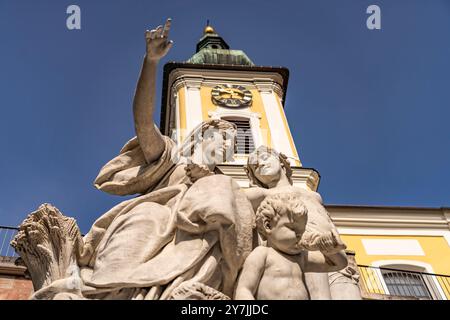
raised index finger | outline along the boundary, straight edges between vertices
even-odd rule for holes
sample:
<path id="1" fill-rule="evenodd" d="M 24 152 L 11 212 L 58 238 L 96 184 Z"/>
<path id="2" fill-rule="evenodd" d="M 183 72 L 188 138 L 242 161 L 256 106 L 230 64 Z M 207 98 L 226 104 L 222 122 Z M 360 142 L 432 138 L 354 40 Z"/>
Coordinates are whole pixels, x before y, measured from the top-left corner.
<path id="1" fill-rule="evenodd" d="M 162 34 L 163 37 L 167 37 L 171 26 L 171 18 L 168 18 L 165 23 L 164 26 Z"/>

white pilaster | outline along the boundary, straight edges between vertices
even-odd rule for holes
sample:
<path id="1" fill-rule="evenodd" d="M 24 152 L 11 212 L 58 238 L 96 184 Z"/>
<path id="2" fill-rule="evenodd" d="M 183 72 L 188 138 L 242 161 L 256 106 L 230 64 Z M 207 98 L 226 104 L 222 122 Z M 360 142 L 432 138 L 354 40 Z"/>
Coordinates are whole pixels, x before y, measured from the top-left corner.
<path id="1" fill-rule="evenodd" d="M 273 89 L 273 83 L 269 82 L 255 81 L 255 84 L 258 89 L 260 93 L 264 108 L 268 121 L 270 131 L 271 135 L 272 145 L 276 150 L 283 153 L 290 158 L 289 160 L 293 166 L 295 164 L 292 158 L 296 158 L 290 144 L 289 139 L 287 133 L 287 129 L 284 124 L 275 95 L 276 94 Z"/>
<path id="2" fill-rule="evenodd" d="M 174 94 L 175 98 L 175 110 L 176 128 L 173 130 L 176 130 L 176 135 L 177 139 L 176 141 L 179 146 L 180 146 L 182 137 L 181 138 L 180 121 L 180 111 L 179 98 L 177 93 Z"/>
<path id="3" fill-rule="evenodd" d="M 185 78 L 185 93 L 186 99 L 185 103 L 186 121 L 186 132 L 182 135 L 185 136 L 196 126 L 203 121 L 202 116 L 202 106 L 200 90 L 201 84 L 204 78 L 198 77 L 193 77 L 191 78 Z"/>

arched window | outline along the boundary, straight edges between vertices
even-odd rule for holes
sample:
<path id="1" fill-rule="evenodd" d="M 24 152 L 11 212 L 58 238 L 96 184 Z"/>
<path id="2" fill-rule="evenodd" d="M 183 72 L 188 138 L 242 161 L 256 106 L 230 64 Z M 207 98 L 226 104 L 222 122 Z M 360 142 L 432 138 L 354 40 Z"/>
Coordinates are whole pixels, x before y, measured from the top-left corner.
<path id="1" fill-rule="evenodd" d="M 437 288 L 433 280 L 433 275 L 426 272 L 425 268 L 419 266 L 406 264 L 386 264 L 380 267 L 380 270 L 384 281 L 390 294 L 393 295 L 408 297 L 414 297 L 422 299 L 438 299 L 440 296 Z"/>
<path id="2" fill-rule="evenodd" d="M 235 150 L 235 154 L 249 154 L 254 151 L 255 147 L 250 122 L 248 118 L 231 118 L 225 117 L 224 120 L 234 123 L 237 127 L 237 146 Z"/>
<path id="3" fill-rule="evenodd" d="M 419 273 L 408 272 L 389 270 L 385 269 L 381 269 L 381 273 L 391 295 L 402 296 L 408 296 L 429 299 L 431 299 L 431 295 L 427 288 L 427 287 L 421 274 Z"/>

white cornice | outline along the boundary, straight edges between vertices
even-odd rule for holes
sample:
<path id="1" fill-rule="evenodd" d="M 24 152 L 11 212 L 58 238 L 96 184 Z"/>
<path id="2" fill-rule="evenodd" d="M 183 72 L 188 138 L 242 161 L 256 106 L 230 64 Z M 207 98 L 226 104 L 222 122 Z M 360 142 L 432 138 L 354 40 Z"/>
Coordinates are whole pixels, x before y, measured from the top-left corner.
<path id="1" fill-rule="evenodd" d="M 444 216 L 447 222 L 448 226 L 449 230 L 450 228 L 450 209 L 448 208 L 442 208 Z"/>
<path id="2" fill-rule="evenodd" d="M 204 81 L 203 77 L 195 76 L 191 76 L 189 77 L 184 77 L 184 82 L 186 86 L 187 89 L 200 89 L 201 87 L 202 82 Z"/>
<path id="3" fill-rule="evenodd" d="M 283 86 L 283 78 L 278 73 L 270 72 L 257 72 L 245 71 L 245 72 L 229 70 L 194 69 L 189 69 L 179 68 L 170 73 L 169 77 L 168 86 L 173 89 L 178 90 L 180 85 L 188 85 L 187 79 L 196 79 L 195 85 L 200 81 L 201 84 L 207 86 L 213 86 L 220 82 L 225 82 L 239 85 L 243 85 L 249 88 L 266 88 L 263 90 L 272 90 L 278 94 L 281 98 L 283 95 L 282 84 Z"/>
<path id="4" fill-rule="evenodd" d="M 313 191 L 317 191 L 318 185 L 319 185 L 320 177 L 318 173 L 315 170 L 307 168 L 299 168 L 293 167 L 292 170 L 292 179 L 295 186 L 296 182 L 298 182 L 305 183 L 309 189 Z"/>
<path id="5" fill-rule="evenodd" d="M 281 98 L 283 96 L 283 92 L 281 87 L 279 84 L 269 80 L 265 79 L 257 78 L 259 79 L 254 79 L 254 83 L 257 89 L 261 92 L 271 93 L 274 92 Z"/>
<path id="6" fill-rule="evenodd" d="M 0 274 L 7 275 L 17 275 L 21 276 L 25 275 L 26 267 L 22 266 L 16 266 L 14 262 L 16 258 L 6 257 L 0 257 Z"/>
<path id="7" fill-rule="evenodd" d="M 316 191 L 319 183 L 320 178 L 316 171 L 312 169 L 299 167 L 292 167 L 293 175 L 292 173 L 292 178 L 294 186 Z M 224 174 L 232 177 L 238 182 L 241 187 L 249 187 L 249 180 L 246 174 L 242 165 L 235 165 L 223 164 L 217 166 Z"/>
<path id="8" fill-rule="evenodd" d="M 419 229 L 450 230 L 449 225 L 449 218 L 447 209 L 426 208 L 390 207 L 374 207 L 352 206 L 345 206 L 325 205 L 337 227 L 379 228 L 408 228 Z"/>

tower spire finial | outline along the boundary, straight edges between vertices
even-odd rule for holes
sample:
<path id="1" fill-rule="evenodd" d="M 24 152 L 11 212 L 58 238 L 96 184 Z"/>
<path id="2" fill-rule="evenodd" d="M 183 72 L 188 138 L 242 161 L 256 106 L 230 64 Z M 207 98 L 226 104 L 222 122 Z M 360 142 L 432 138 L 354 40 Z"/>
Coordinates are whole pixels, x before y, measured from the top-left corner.
<path id="1" fill-rule="evenodd" d="M 207 20 L 207 24 L 204 30 L 204 34 L 212 34 L 216 33 L 214 29 L 210 24 L 210 20 L 208 18 Z"/>

